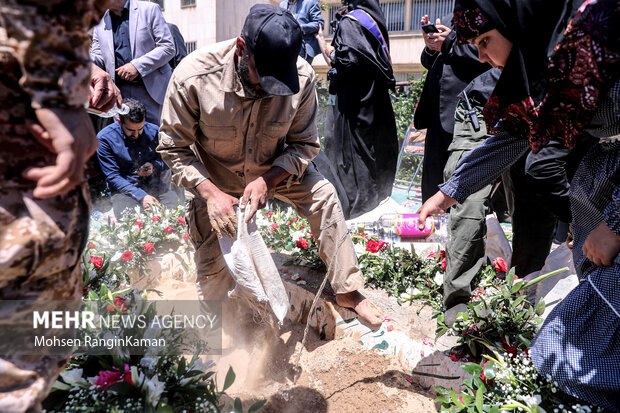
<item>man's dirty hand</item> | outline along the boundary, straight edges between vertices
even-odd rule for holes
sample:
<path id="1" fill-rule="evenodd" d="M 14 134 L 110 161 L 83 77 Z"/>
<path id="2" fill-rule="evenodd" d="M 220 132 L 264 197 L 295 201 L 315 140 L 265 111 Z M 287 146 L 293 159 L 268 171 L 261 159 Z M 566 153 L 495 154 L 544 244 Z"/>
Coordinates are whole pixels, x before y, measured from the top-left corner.
<path id="1" fill-rule="evenodd" d="M 250 204 L 250 211 L 246 215 L 245 221 L 246 223 L 250 221 L 258 210 L 264 208 L 266 205 L 269 188 L 264 178 L 260 177 L 249 183 L 246 187 L 243 194 L 242 201 L 240 207 L 244 211 L 249 201 Z"/>
<path id="2" fill-rule="evenodd" d="M 202 198 L 206 200 L 210 222 L 213 230 L 216 231 L 218 238 L 222 238 L 222 233 L 232 238 L 236 238 L 237 226 L 237 216 L 234 210 L 234 206 L 240 204 L 238 199 L 223 192 L 216 187 L 211 181 L 207 179 L 194 188 Z"/>

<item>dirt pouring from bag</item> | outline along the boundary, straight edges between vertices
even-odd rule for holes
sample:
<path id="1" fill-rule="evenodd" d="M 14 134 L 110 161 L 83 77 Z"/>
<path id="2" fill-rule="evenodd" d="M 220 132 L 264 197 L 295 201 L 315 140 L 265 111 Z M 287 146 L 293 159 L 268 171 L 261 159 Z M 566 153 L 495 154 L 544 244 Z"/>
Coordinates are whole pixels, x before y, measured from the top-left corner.
<path id="1" fill-rule="evenodd" d="M 217 367 L 218 384 L 221 388 L 228 369 L 231 365 L 236 374 L 235 382 L 227 392 L 233 399 L 237 397 L 243 401 L 244 410 L 259 400 L 268 400 L 260 412 L 268 413 L 333 412 L 406 412 L 411 413 L 436 411 L 431 390 L 417 385 L 411 376 L 405 373 L 396 357 L 362 349 L 358 341 L 352 338 L 338 339 L 330 341 L 321 340 L 314 329 L 310 329 L 301 356 L 299 365 L 301 373 L 294 382 L 296 355 L 300 349 L 305 325 L 287 320 L 279 330 L 265 324 L 259 324 L 250 316 L 237 313 L 235 325 L 224 322 L 224 326 L 234 326 L 232 330 L 224 328 L 223 345 L 224 349 L 222 357 L 212 357 Z"/>
<path id="2" fill-rule="evenodd" d="M 240 300 L 229 299 L 224 302 L 223 313 L 223 356 L 207 356 L 204 360 L 213 360 L 216 364 L 218 388 L 222 389 L 228 368 L 232 367 L 236 375 L 233 385 L 226 392 L 232 398 L 226 401 L 227 406 L 232 406 L 234 398 L 241 398 L 245 411 L 257 401 L 268 400 L 259 413 L 338 413 L 361 412 L 376 413 L 387 412 L 418 413 L 436 412 L 433 390 L 415 384 L 415 379 L 404 370 L 396 356 L 382 354 L 363 348 L 358 341 L 352 338 L 337 339 L 330 341 L 321 340 L 314 329 L 310 328 L 300 360 L 301 373 L 294 384 L 296 356 L 301 347 L 305 325 L 288 320 L 278 329 L 255 318 L 253 314 L 240 304 Z M 194 282 L 164 279 L 159 285 L 152 287 L 164 293 L 164 299 L 185 300 L 198 300 Z"/>

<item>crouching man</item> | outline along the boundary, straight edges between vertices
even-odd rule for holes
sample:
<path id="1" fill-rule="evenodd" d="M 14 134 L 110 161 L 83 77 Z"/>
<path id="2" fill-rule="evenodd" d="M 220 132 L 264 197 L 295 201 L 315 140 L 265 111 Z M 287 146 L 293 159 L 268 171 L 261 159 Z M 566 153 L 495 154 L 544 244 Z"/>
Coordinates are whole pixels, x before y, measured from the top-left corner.
<path id="1" fill-rule="evenodd" d="M 235 39 L 206 47 L 186 57 L 176 69 L 169 85 L 162 112 L 159 151 L 173 173 L 173 182 L 189 190 L 187 217 L 190 237 L 196 249 L 197 282 L 199 298 L 204 299 L 223 299 L 234 284 L 223 257 L 216 236 L 235 236 L 236 216 L 233 208 L 243 196 L 241 209 L 249 208 L 248 220 L 265 205 L 268 198 L 275 197 L 293 205 L 300 215 L 308 218 L 322 259 L 331 270 L 329 277 L 339 305 L 352 308 L 369 324 L 377 326 L 384 320 L 381 311 L 357 291 L 364 283 L 335 189 L 313 166 L 312 161 L 319 151 L 319 142 L 316 124 L 317 102 L 314 73 L 310 65 L 298 57 L 302 43 L 302 33 L 299 25 L 288 11 L 269 5 L 255 5 L 247 16 L 241 36 Z"/>
<path id="2" fill-rule="evenodd" d="M 102 129 L 98 134 L 99 146 L 97 153 L 102 172 L 106 179 L 107 186 L 110 191 L 115 217 L 120 218 L 128 210 L 132 212 L 136 206 L 144 210 L 155 204 L 162 204 L 169 208 L 178 206 L 179 198 L 170 181 L 170 170 L 164 163 L 156 150 L 158 143 L 158 126 L 146 121 L 146 108 L 143 103 L 132 99 L 125 99 L 123 103 L 129 107 L 129 114 L 119 116 L 118 121 Z"/>

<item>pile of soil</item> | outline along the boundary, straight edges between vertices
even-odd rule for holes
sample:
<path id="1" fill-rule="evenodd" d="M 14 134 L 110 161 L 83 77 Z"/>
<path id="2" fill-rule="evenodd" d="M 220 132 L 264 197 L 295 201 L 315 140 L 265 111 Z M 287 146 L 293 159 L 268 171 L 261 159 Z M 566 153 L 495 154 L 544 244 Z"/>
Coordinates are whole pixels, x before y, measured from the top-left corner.
<path id="1" fill-rule="evenodd" d="M 330 412 L 391 412 L 426 413 L 436 411 L 431 393 L 414 383 L 411 377 L 402 371 L 398 361 L 395 357 L 381 355 L 373 351 L 363 351 L 358 342 L 351 338 L 329 341 L 321 341 L 315 331 L 310 330 L 304 351 L 300 359 L 301 374 L 295 384 L 288 378 L 280 384 L 275 392 L 272 385 L 269 392 L 253 391 L 249 394 L 240 389 L 234 396 L 242 398 L 248 406 L 257 399 L 267 398 L 267 402 L 261 411 L 265 413 Z M 281 336 L 299 349 L 303 333 L 303 326 L 296 324 Z M 296 358 L 294 353 L 290 358 L 288 367 L 292 369 Z M 265 373 L 265 383 L 269 383 L 271 370 L 267 369 Z M 277 363 L 273 367 L 280 368 L 287 368 Z"/>
<path id="2" fill-rule="evenodd" d="M 229 303 L 224 306 L 223 356 L 206 357 L 216 363 L 218 387 L 222 388 L 227 371 L 231 365 L 236 375 L 235 383 L 226 392 L 233 398 L 241 398 L 245 412 L 254 403 L 261 400 L 267 400 L 260 413 L 307 413 L 390 412 L 425 413 L 437 411 L 431 389 L 424 389 L 415 383 L 411 376 L 404 372 L 396 356 L 384 355 L 362 348 L 359 342 L 351 338 L 322 341 L 314 330 L 310 328 L 300 360 L 301 373 L 295 382 L 297 354 L 301 346 L 305 326 L 288 320 L 279 330 L 264 324 L 257 324 L 251 316 L 239 314 L 236 306 Z M 155 288 L 164 294 L 164 299 L 185 300 L 197 300 L 195 283 L 163 278 Z M 232 400 L 228 400 L 227 404 L 232 407 Z"/>

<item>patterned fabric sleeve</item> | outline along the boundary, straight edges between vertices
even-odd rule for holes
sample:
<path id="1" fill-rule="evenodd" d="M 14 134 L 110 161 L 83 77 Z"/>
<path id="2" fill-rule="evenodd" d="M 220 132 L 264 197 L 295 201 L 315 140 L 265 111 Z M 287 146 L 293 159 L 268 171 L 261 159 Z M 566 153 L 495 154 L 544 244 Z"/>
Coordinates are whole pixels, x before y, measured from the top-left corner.
<path id="1" fill-rule="evenodd" d="M 604 215 L 604 219 L 607 225 L 615 234 L 620 236 L 620 186 L 617 186 L 613 192 L 611 201 L 607 207 L 603 211 Z"/>
<path id="2" fill-rule="evenodd" d="M 72 108 L 79 107 L 87 101 L 90 74 L 88 29 L 98 21 L 107 7 L 107 1 L 95 0 L 0 0 L 0 22 L 4 32 L 0 37 L 0 44 L 9 48 L 21 65 L 21 87 L 31 96 L 31 104 L 34 109 L 45 107 L 59 107 Z"/>
<path id="3" fill-rule="evenodd" d="M 445 194 L 455 199 L 460 203 L 464 202 L 470 194 L 478 191 L 487 185 L 492 183 L 524 154 L 529 150 L 528 141 L 506 132 L 501 132 L 488 138 L 481 146 L 471 151 L 466 157 L 462 159 L 457 168 L 448 181 L 438 187 Z"/>

